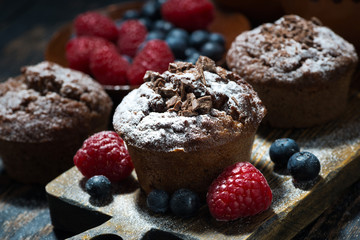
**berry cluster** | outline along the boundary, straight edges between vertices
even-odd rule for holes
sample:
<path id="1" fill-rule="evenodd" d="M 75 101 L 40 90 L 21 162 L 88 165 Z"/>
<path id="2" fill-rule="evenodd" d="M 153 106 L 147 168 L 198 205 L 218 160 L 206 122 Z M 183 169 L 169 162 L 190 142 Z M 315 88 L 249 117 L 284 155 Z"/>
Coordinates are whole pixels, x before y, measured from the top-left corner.
<path id="1" fill-rule="evenodd" d="M 174 215 L 182 217 L 190 217 L 196 214 L 196 213 L 200 207 L 200 200 L 197 194 L 192 191 L 188 189 L 180 189 L 176 191 L 170 196 L 166 191 L 160 190 L 154 190 L 149 193 L 146 200 L 148 208 L 155 213 L 164 213 L 170 210 Z"/>
<path id="2" fill-rule="evenodd" d="M 216 61 L 221 59 L 225 51 L 225 40 L 223 36 L 217 33 L 208 32 L 206 28 L 214 20 L 214 5 L 208 0 L 200 0 L 196 1 L 190 0 L 148 0 L 140 10 L 129 10 L 125 12 L 122 18 L 115 21 L 96 12 L 88 12 L 78 15 L 74 21 L 75 37 L 66 44 L 66 57 L 70 68 L 82 71 L 93 76 L 103 85 L 138 85 L 143 83 L 143 76 L 147 70 L 162 72 L 166 70 L 169 63 L 178 60 L 191 62 L 195 63 L 200 55 L 208 56 Z"/>
<path id="3" fill-rule="evenodd" d="M 274 141 L 270 147 L 269 151 L 270 159 L 274 162 L 276 167 L 282 168 L 286 168 L 296 182 L 304 182 L 313 181 L 318 175 L 320 171 L 320 162 L 318 158 L 313 154 L 305 151 L 301 152 L 299 147 L 297 143 L 292 139 L 286 138 L 282 138 Z"/>

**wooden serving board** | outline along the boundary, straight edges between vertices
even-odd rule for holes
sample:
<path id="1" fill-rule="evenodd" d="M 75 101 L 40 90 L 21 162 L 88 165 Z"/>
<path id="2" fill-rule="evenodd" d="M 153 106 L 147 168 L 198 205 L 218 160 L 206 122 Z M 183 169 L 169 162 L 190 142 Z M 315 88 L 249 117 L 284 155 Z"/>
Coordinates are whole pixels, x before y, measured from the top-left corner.
<path id="1" fill-rule="evenodd" d="M 359 90 L 352 90 L 346 112 L 337 120 L 321 126 L 307 129 L 286 130 L 272 129 L 262 126 L 257 133 L 253 148 L 252 163 L 262 171 L 268 181 L 273 192 L 273 201 L 270 209 L 260 214 L 230 222 L 218 222 L 211 217 L 206 205 L 203 206 L 195 217 L 184 219 L 167 214 L 153 214 L 146 208 L 146 195 L 139 189 L 135 174 L 125 181 L 114 186 L 112 198 L 107 201 L 100 203 L 90 198 L 84 190 L 85 179 L 75 167 L 61 175 L 46 186 L 52 222 L 55 228 L 74 232 L 75 236 L 71 239 L 195 239 L 289 239 L 319 216 L 346 188 L 360 178 L 360 94 Z M 303 186 L 294 183 L 291 177 L 274 169 L 274 164 L 269 160 L 268 150 L 272 142 L 279 137 L 290 137 L 297 141 L 301 149 L 314 153 L 319 159 L 321 163 L 321 171 L 318 180 L 311 186 Z"/>

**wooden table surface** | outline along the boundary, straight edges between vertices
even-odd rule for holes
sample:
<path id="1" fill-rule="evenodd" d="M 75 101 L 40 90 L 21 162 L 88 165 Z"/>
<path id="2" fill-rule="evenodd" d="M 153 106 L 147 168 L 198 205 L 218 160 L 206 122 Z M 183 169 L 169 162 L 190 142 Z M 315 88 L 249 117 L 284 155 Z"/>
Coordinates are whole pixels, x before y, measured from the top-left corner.
<path id="1" fill-rule="evenodd" d="M 4 81 L 9 77 L 18 75 L 21 66 L 35 64 L 43 60 L 47 42 L 60 26 L 71 21 L 78 13 L 88 10 L 100 8 L 110 4 L 123 2 L 119 0 L 107 0 L 97 1 L 93 0 L 75 1 L 64 0 L 60 1 L 30 0 L 0 0 L 0 81 Z M 6 173 L 0 159 L 0 239 L 63 239 L 72 235 L 54 229 L 51 223 L 44 186 L 20 184 L 10 179 Z M 354 184 L 328 209 L 317 219 L 297 235 L 294 239 L 360 239 L 360 180 Z"/>

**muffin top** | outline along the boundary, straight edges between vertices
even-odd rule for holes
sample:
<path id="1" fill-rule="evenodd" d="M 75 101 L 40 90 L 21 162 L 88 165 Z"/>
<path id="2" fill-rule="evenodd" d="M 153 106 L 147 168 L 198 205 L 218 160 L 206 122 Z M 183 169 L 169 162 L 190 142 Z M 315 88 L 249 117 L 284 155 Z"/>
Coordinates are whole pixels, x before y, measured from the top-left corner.
<path id="1" fill-rule="evenodd" d="M 0 139 L 18 142 L 42 142 L 65 139 L 82 133 L 86 133 L 104 123 L 104 116 L 108 116 L 111 110 L 112 104 L 111 100 L 103 89 L 101 85 L 87 75 L 80 72 L 65 68 L 53 63 L 47 62 L 42 62 L 34 66 L 30 66 L 22 68 L 22 75 L 15 78 L 11 78 L 5 82 L 0 84 Z"/>
<path id="2" fill-rule="evenodd" d="M 257 95 L 250 85 L 235 74 L 215 65 L 214 61 L 201 56 L 195 65 L 183 62 L 170 63 L 168 70 L 162 74 L 156 72 L 148 71 L 144 77 L 145 83 L 125 97 L 116 109 L 113 120 L 114 128 L 127 143 L 140 148 L 147 148 L 156 151 L 173 151 L 177 150 L 190 151 L 223 144 L 242 134 L 254 133 L 265 114 L 265 109 Z"/>
<path id="3" fill-rule="evenodd" d="M 230 69 L 251 82 L 259 82 L 269 84 L 291 84 L 295 81 L 299 84 L 309 85 L 316 84 L 322 81 L 327 81 L 330 75 L 345 73 L 348 69 L 354 67 L 357 62 L 357 56 L 353 45 L 349 43 L 328 28 L 321 25 L 320 21 L 315 18 L 309 21 L 295 15 L 288 15 L 281 18 L 274 23 L 266 23 L 250 31 L 245 32 L 239 35 L 232 44 L 227 54 L 226 60 Z"/>

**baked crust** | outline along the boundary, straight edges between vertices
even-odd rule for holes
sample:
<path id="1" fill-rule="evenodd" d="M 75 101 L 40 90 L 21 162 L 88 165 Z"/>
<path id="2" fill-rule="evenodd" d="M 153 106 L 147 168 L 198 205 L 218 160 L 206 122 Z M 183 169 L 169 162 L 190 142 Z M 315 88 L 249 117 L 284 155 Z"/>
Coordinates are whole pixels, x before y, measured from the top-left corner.
<path id="1" fill-rule="evenodd" d="M 72 159 L 77 150 L 88 136 L 98 131 L 107 129 L 109 117 L 112 106 L 111 100 L 101 86 L 90 77 L 80 72 L 65 68 L 51 62 L 42 62 L 33 66 L 24 67 L 19 77 L 10 79 L 0 85 L 0 154 L 9 175 L 19 181 L 29 183 L 46 183 L 73 165 Z"/>
<path id="2" fill-rule="evenodd" d="M 213 61 L 205 57 L 200 57 L 196 65 L 181 62 L 169 64 L 169 70 L 162 74 L 149 71 L 145 76 L 145 83 L 125 97 L 115 111 L 113 122 L 114 128 L 125 141 L 128 147 L 140 185 L 147 193 L 154 189 L 162 189 L 170 193 L 180 188 L 189 188 L 199 193 L 204 198 L 209 185 L 221 172 L 224 168 L 236 162 L 250 160 L 251 149 L 256 131 L 266 111 L 261 101 L 250 85 L 235 74 L 215 65 Z"/>
<path id="3" fill-rule="evenodd" d="M 287 128 L 292 127 L 308 127 L 326 122 L 339 116 L 345 108 L 350 81 L 357 64 L 358 59 L 353 45 L 343 39 L 328 28 L 321 25 L 320 21 L 315 18 L 307 20 L 295 15 L 288 15 L 281 18 L 274 23 L 266 23 L 250 31 L 242 33 L 236 38 L 228 52 L 226 58 L 228 67 L 242 77 L 252 85 L 265 105 L 268 111 L 267 117 L 263 122 L 269 122 L 271 126 Z"/>

